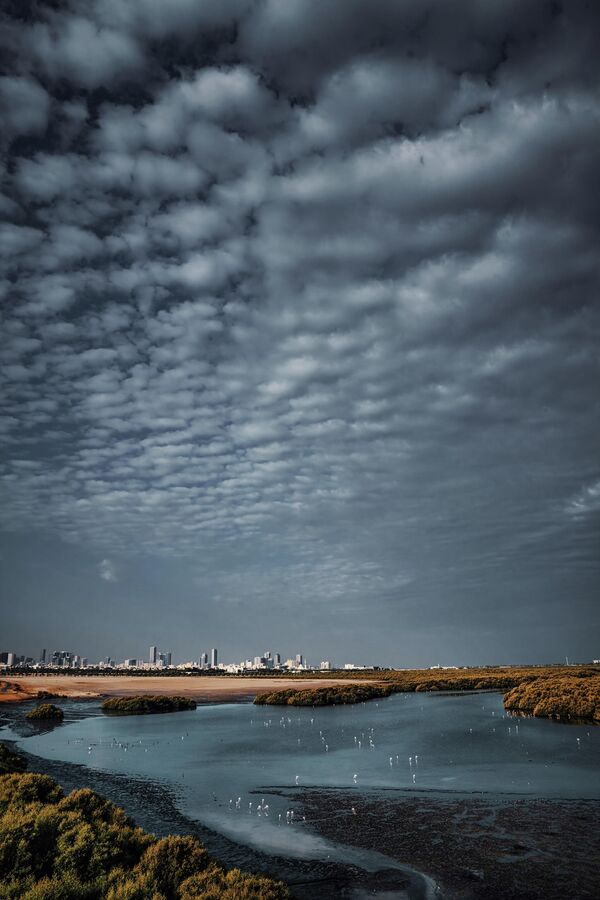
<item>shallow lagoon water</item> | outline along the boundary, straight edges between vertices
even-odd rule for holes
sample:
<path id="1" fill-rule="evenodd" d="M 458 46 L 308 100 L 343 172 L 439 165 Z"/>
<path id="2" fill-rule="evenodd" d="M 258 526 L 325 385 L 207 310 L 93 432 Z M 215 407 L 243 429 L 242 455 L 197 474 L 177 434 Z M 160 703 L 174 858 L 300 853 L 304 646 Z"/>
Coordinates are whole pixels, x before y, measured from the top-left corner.
<path id="1" fill-rule="evenodd" d="M 564 725 L 544 720 L 505 717 L 500 694 L 441 695 L 403 694 L 361 705 L 324 708 L 260 707 L 249 704 L 200 705 L 195 711 L 161 715 L 110 717 L 100 713 L 98 704 L 77 704 L 77 718 L 70 722 L 67 704 L 65 725 L 18 740 L 24 750 L 44 758 L 80 764 L 98 770 L 151 780 L 168 786 L 184 814 L 237 841 L 276 854 L 306 858 L 334 858 L 370 869 L 384 866 L 386 860 L 375 855 L 333 846 L 311 831 L 310 821 L 303 821 L 301 807 L 294 809 L 293 792 L 306 787 L 335 787 L 357 792 L 385 790 L 506 794 L 554 798 L 600 798 L 600 729 L 591 726 Z"/>

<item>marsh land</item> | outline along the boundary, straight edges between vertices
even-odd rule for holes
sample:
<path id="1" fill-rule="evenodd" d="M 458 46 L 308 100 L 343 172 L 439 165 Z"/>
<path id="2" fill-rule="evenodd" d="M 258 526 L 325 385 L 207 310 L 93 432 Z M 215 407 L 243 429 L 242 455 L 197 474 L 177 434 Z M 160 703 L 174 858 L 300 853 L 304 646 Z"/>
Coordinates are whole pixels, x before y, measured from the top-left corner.
<path id="1" fill-rule="evenodd" d="M 537 718 L 514 718 L 504 708 L 501 692 L 412 691 L 362 703 L 327 707 L 257 706 L 247 702 L 201 704 L 195 709 L 166 716 L 102 717 L 98 700 L 62 700 L 64 724 L 40 730 L 25 720 L 28 704 L 4 707 L 12 723 L 4 735 L 30 756 L 31 767 L 50 774 L 66 787 L 92 787 L 126 809 L 145 829 L 160 834 L 193 834 L 224 865 L 286 881 L 294 897 L 310 900 L 375 895 L 416 899 L 430 896 L 437 883 L 443 897 L 495 897 L 564 900 L 566 883 L 573 886 L 572 897 L 589 897 L 600 883 L 597 861 L 600 824 L 600 730 L 588 725 L 567 725 Z"/>

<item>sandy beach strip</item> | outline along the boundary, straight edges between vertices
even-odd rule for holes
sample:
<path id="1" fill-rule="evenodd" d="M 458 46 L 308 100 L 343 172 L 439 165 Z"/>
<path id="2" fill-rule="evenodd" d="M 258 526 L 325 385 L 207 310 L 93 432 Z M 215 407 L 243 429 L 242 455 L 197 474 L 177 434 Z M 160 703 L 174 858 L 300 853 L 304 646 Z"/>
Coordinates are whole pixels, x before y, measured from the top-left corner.
<path id="1" fill-rule="evenodd" d="M 118 696 L 130 696 L 142 694 L 185 696 L 200 701 L 229 701 L 239 699 L 251 699 L 260 693 L 291 688 L 310 689 L 348 683 L 341 679 L 310 679 L 220 676 L 105 676 L 99 675 L 81 676 L 56 675 L 52 674 L 3 679 L 0 683 L 0 703 L 21 702 L 34 699 L 39 691 L 45 691 L 72 698 L 88 698 Z"/>

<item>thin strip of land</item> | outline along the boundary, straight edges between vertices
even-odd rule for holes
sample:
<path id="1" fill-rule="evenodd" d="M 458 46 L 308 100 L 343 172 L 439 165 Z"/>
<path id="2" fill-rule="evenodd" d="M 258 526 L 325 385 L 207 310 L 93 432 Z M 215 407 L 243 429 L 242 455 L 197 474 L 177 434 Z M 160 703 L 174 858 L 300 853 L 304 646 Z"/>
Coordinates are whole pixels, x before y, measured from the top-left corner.
<path id="1" fill-rule="evenodd" d="M 128 697 L 146 694 L 169 696 L 174 694 L 204 702 L 208 701 L 223 702 L 253 699 L 258 693 L 298 687 L 298 680 L 293 678 L 281 678 L 214 676 L 97 676 L 45 675 L 23 675 L 16 679 L 8 679 L 0 683 L 0 703 L 30 701 L 37 698 L 40 690 L 61 697 L 91 699 L 106 697 Z M 347 683 L 340 679 L 316 680 L 302 680 L 302 687 L 308 689 Z"/>
<path id="2" fill-rule="evenodd" d="M 310 706 L 357 702 L 398 692 L 457 692 L 495 690 L 504 694 L 506 709 L 526 714 L 563 719 L 578 719 L 595 724 L 600 724 L 600 665 L 581 665 L 577 666 L 522 666 L 451 670 L 378 670 L 338 671 L 326 677 L 320 673 L 257 675 L 219 675 L 175 674 L 173 670 L 158 674 L 123 675 L 115 673 L 108 675 L 74 673 L 17 675 L 0 683 L 0 703 L 52 698 L 56 696 L 82 698 L 130 697 L 142 694 L 165 695 L 175 694 L 202 702 L 230 702 L 258 698 L 258 703 Z M 362 684 L 369 696 L 354 688 Z"/>

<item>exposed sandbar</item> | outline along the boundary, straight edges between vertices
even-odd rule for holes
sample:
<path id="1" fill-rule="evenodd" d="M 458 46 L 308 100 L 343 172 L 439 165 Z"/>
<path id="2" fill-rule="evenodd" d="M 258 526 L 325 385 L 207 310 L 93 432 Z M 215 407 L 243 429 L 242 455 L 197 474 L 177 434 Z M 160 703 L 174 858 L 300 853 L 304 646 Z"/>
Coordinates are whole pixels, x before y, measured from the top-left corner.
<path id="1" fill-rule="evenodd" d="M 348 683 L 340 679 L 318 680 L 286 678 L 215 676 L 111 676 L 30 675 L 0 681 L 0 703 L 11 702 L 20 702 L 36 698 L 38 691 L 44 691 L 71 698 L 88 698 L 137 695 L 142 694 L 165 695 L 179 695 L 201 701 L 224 701 L 253 699 L 258 693 L 294 688 L 311 689 Z"/>

